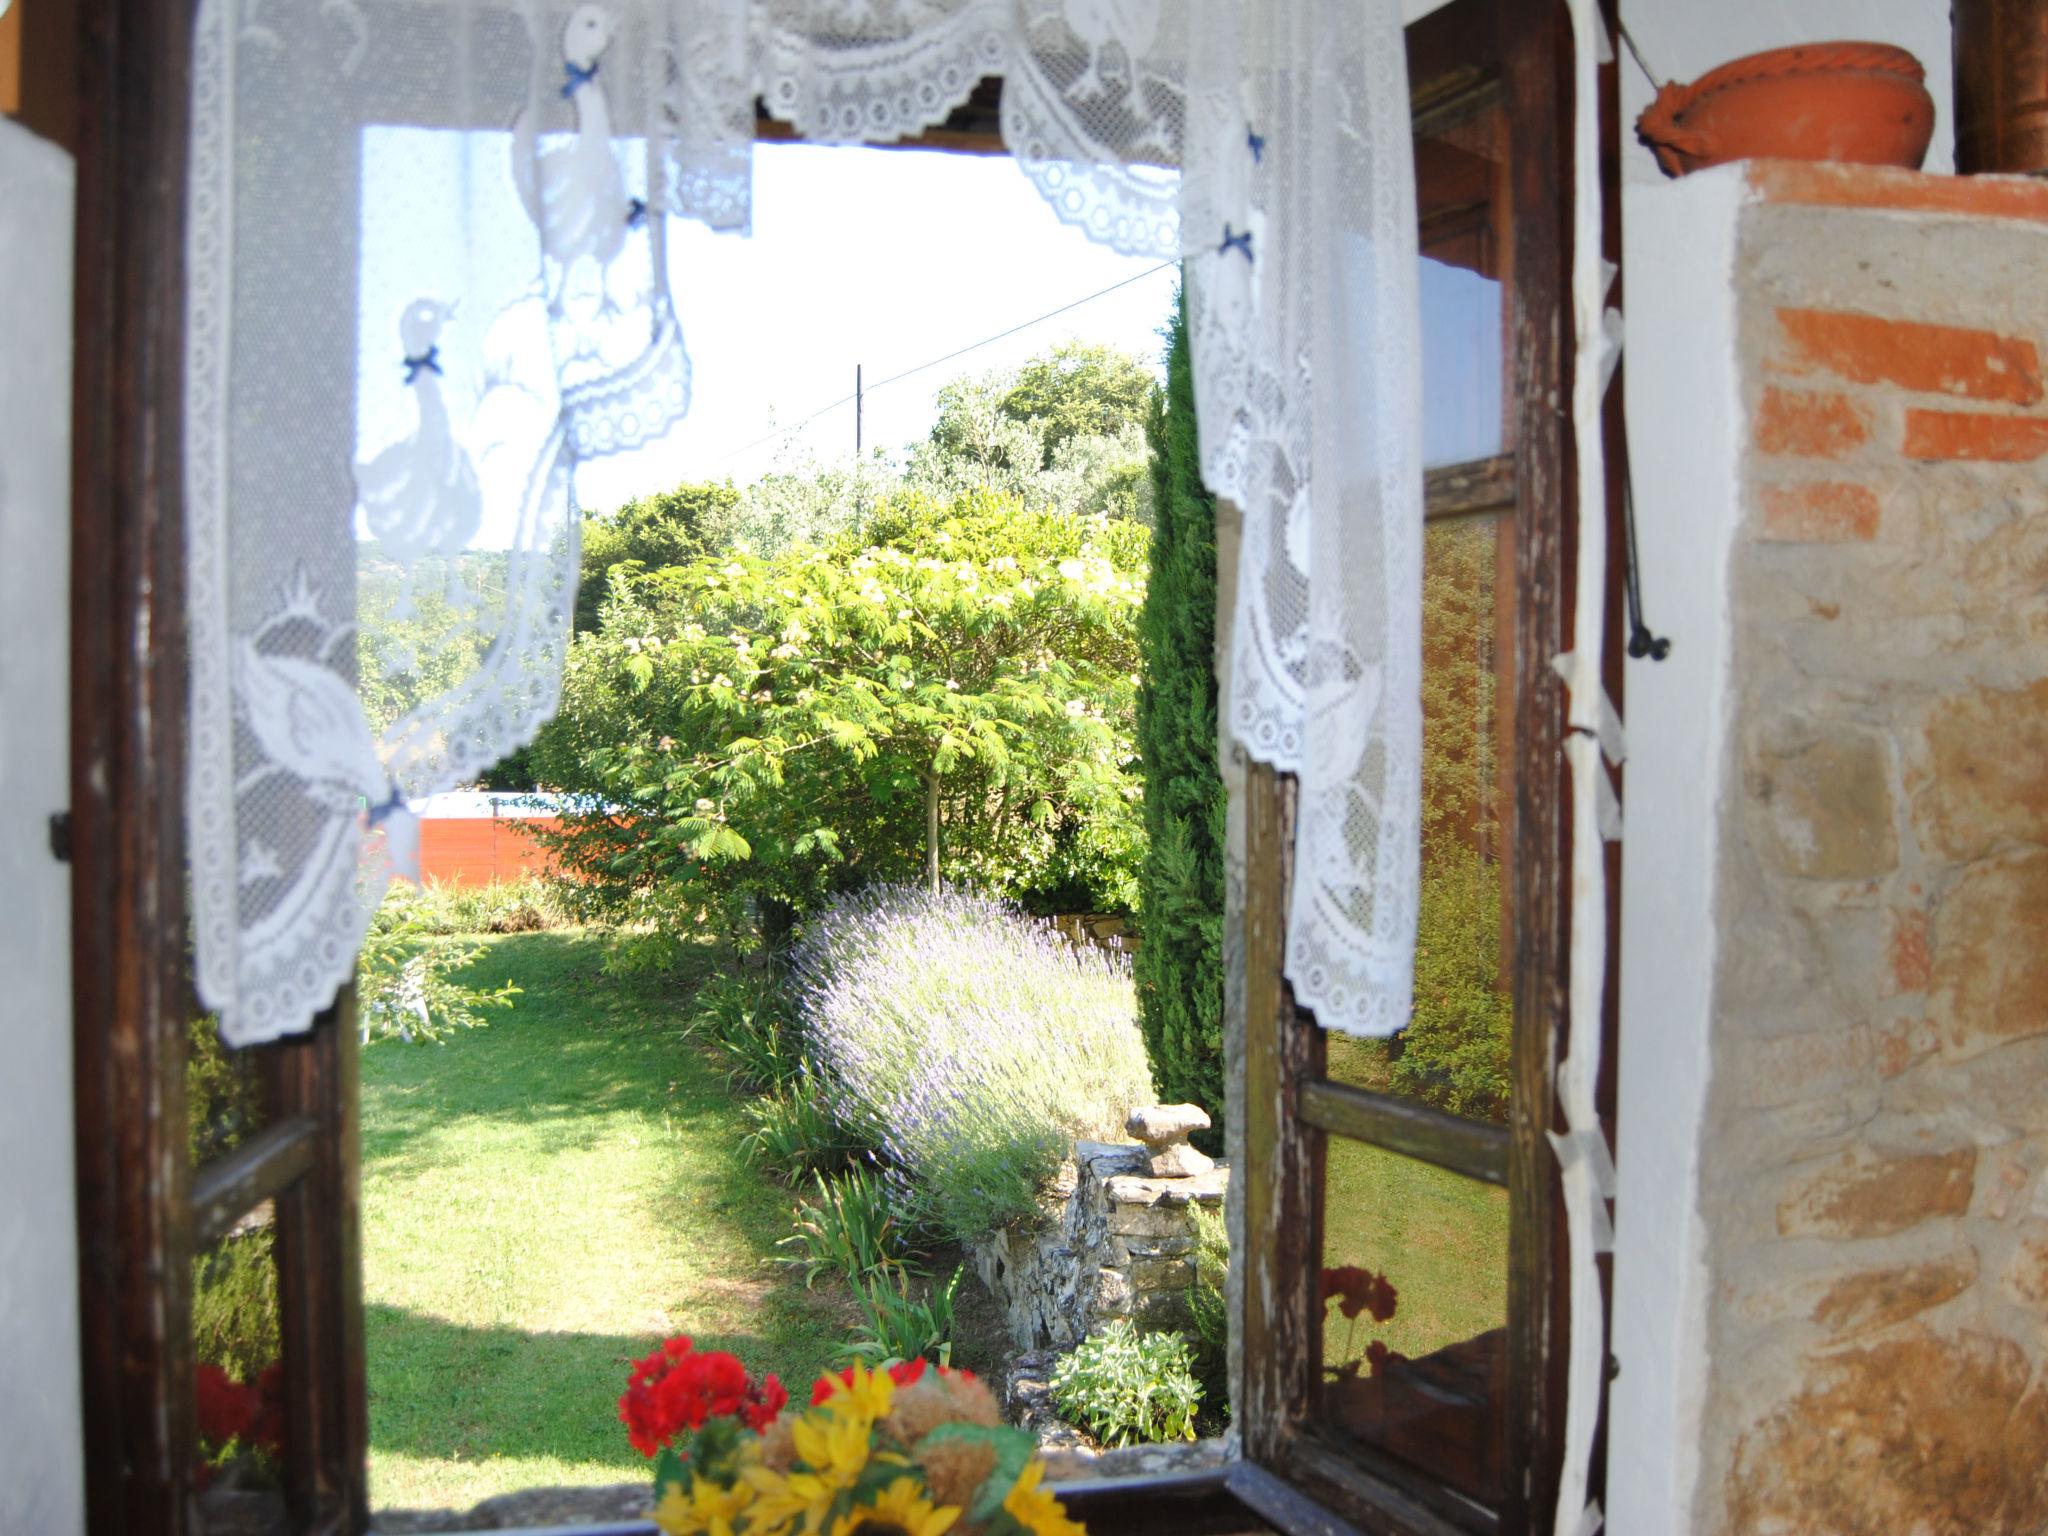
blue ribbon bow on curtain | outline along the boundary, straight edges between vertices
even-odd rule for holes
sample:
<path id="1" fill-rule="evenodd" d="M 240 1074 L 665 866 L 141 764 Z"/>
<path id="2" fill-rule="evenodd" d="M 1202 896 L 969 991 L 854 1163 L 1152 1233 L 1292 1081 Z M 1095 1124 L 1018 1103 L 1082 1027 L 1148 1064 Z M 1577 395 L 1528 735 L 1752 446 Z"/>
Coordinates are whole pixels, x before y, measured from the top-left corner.
<path id="1" fill-rule="evenodd" d="M 598 73 L 599 63 L 594 61 L 586 67 L 569 60 L 564 60 L 565 80 L 560 91 L 561 97 L 566 100 L 572 98 L 577 90 L 593 81 Z"/>
<path id="2" fill-rule="evenodd" d="M 409 385 L 414 383 L 422 371 L 430 371 L 437 375 L 442 375 L 443 371 L 438 361 L 438 345 L 431 345 L 425 353 L 415 356 L 407 356 L 402 360 L 406 371 L 404 382 Z"/>

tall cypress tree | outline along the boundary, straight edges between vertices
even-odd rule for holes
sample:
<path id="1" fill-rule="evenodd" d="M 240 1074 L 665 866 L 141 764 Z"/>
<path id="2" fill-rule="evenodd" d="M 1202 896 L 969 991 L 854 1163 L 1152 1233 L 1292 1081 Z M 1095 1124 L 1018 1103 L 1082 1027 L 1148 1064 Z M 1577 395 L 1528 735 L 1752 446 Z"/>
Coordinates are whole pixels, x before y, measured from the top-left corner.
<path id="1" fill-rule="evenodd" d="M 1217 590 L 1214 500 L 1201 481 L 1183 294 L 1169 333 L 1166 392 L 1148 422 L 1155 496 L 1150 578 L 1138 631 L 1145 668 L 1137 702 L 1137 739 L 1145 776 L 1145 818 L 1150 841 L 1142 876 L 1142 941 L 1134 960 L 1142 1027 L 1160 1092 L 1166 1100 L 1198 1102 L 1221 1126 L 1223 1106 L 1222 1012 L 1225 797 L 1217 761 L 1217 684 L 1214 662 Z"/>

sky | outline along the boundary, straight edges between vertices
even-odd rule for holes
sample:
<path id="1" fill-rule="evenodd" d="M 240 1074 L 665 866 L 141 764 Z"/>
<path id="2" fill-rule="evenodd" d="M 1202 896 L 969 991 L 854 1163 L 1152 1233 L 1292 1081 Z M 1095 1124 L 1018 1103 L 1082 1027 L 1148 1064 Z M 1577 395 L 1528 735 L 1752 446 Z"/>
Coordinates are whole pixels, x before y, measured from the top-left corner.
<path id="1" fill-rule="evenodd" d="M 752 236 L 670 221 L 669 278 L 693 372 L 691 411 L 668 436 L 640 451 L 589 460 L 577 469 L 578 501 L 595 510 L 688 480 L 728 480 L 743 487 L 775 468 L 850 459 L 854 437 L 854 381 L 856 364 L 868 380 L 862 440 L 896 455 L 931 429 L 937 390 L 958 376 L 1012 368 L 1070 338 L 1111 344 L 1159 369 L 1177 272 L 1151 259 L 1122 256 L 1062 223 L 1009 157 L 764 143 L 755 146 Z M 532 285 L 532 232 L 507 176 L 508 135 L 378 127 L 365 134 L 359 321 L 359 438 L 367 446 L 403 439 L 418 421 L 416 397 L 399 373 L 396 316 L 418 296 L 468 297 L 441 339 L 445 375 L 433 382 L 459 403 L 509 348 L 493 305 Z M 1425 461 L 1445 464 L 1495 450 L 1500 392 L 1498 285 L 1425 260 L 1421 279 L 1425 351 Z M 479 465 L 492 506 L 515 504 L 514 483 L 493 489 L 494 467 L 515 478 L 525 461 L 518 451 Z M 545 360 L 545 337 L 527 337 L 524 350 Z M 505 534 L 487 526 L 478 544 L 500 543 Z"/>

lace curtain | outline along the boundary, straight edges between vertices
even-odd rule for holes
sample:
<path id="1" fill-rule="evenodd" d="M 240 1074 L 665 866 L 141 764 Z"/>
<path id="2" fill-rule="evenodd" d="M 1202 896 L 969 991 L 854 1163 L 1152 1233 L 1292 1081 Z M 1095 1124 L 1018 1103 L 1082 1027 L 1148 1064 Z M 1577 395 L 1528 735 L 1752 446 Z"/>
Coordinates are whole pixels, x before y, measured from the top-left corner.
<path id="1" fill-rule="evenodd" d="M 1120 252 L 1185 259 L 1204 475 L 1246 518 L 1226 719 L 1248 753 L 1301 776 L 1301 810 L 1287 964 L 1299 997 L 1329 1027 L 1384 1035 L 1409 1015 L 1418 854 L 1421 530 L 1413 188 L 1398 0 L 609 0 L 571 6 L 491 0 L 203 0 L 195 49 L 186 443 L 192 670 L 189 814 L 199 992 L 238 1045 L 304 1029 L 342 985 L 387 880 L 417 863 L 412 799 L 467 781 L 533 737 L 556 704 L 578 564 L 575 465 L 658 437 L 688 410 L 691 381 L 664 242 L 671 217 L 748 228 L 756 98 L 813 142 L 886 142 L 942 122 L 984 76 L 1001 75 L 1005 144 L 1060 218 Z"/>

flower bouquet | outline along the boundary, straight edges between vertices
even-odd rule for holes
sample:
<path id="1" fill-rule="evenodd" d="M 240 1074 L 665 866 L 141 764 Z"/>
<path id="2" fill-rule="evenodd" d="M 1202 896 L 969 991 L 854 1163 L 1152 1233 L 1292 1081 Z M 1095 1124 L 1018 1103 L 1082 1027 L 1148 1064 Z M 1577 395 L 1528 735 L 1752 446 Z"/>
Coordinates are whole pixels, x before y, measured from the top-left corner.
<path id="1" fill-rule="evenodd" d="M 655 1461 L 656 1525 L 668 1536 L 1087 1536 L 1041 1484 L 1045 1469 L 1032 1434 L 1002 1425 L 993 1396 L 971 1373 L 912 1361 L 873 1371 L 860 1364 L 817 1380 L 808 1409 L 786 1411 L 789 1395 L 772 1374 L 755 1380 L 731 1354 L 698 1351 L 681 1336 L 635 1364 L 619 1409 L 634 1446 Z"/>

